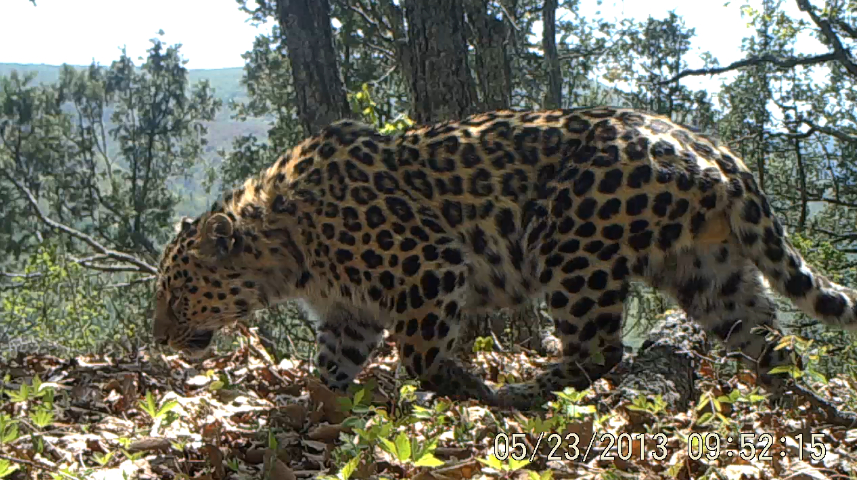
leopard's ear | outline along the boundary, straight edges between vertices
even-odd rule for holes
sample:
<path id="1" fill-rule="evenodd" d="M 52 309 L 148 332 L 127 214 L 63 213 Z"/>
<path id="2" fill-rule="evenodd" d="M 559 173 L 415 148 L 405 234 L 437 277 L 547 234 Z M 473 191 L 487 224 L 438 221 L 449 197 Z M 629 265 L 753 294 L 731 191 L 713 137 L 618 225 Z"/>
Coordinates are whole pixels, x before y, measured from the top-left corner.
<path id="1" fill-rule="evenodd" d="M 234 227 L 231 219 L 226 215 L 222 213 L 217 213 L 212 215 L 205 221 L 203 229 L 206 237 L 211 239 L 231 237 Z"/>
<path id="2" fill-rule="evenodd" d="M 183 217 L 180 221 L 176 223 L 175 228 L 175 233 L 178 234 L 188 231 L 192 227 L 193 219 L 189 217 Z"/>
<path id="3" fill-rule="evenodd" d="M 233 221 L 226 215 L 222 213 L 216 213 L 204 220 L 202 230 L 202 237 L 200 243 L 200 251 L 205 255 L 215 257 L 221 260 L 227 258 L 235 241 Z"/>

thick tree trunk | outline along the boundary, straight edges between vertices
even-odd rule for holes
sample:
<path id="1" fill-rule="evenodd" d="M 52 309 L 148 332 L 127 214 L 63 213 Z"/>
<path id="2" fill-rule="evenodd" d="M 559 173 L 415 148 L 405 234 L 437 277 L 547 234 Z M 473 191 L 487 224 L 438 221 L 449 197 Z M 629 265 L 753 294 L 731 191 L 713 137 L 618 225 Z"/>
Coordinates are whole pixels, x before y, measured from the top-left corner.
<path id="1" fill-rule="evenodd" d="M 328 0 L 277 0 L 277 12 L 279 23 L 285 35 L 298 106 L 298 115 L 307 135 L 314 134 L 331 122 L 351 115 L 344 86 L 339 70 L 330 18 L 330 8 Z"/>
<path id="2" fill-rule="evenodd" d="M 558 0 L 546 0 L 543 9 L 543 37 L 542 42 L 543 46 L 545 70 L 547 74 L 547 87 L 542 104 L 544 109 L 556 109 L 561 108 L 562 102 L 562 78 L 559 58 L 556 43 L 556 12 L 558 4 Z"/>
<path id="3" fill-rule="evenodd" d="M 475 111 L 476 95 L 467 62 L 467 47 L 464 25 L 464 13 L 460 0 L 410 0 L 403 2 L 407 27 L 407 54 L 400 54 L 409 86 L 412 105 L 412 118 L 419 124 L 435 123 L 440 121 L 459 119 Z"/>
<path id="4" fill-rule="evenodd" d="M 511 104 L 511 70 L 509 58 L 507 53 L 508 37 L 507 27 L 503 20 L 496 18 L 488 13 L 488 0 L 466 0 L 465 5 L 466 11 L 471 30 L 471 36 L 475 49 L 475 68 L 482 110 L 493 110 L 508 109 Z"/>

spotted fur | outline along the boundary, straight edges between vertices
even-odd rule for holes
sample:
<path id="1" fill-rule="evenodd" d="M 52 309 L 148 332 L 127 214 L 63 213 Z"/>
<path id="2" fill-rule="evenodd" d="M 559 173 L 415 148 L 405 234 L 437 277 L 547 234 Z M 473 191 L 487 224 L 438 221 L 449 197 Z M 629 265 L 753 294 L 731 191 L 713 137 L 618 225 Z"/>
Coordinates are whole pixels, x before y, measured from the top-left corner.
<path id="1" fill-rule="evenodd" d="M 318 317 L 319 367 L 323 380 L 333 388 L 345 388 L 359 372 L 386 329 L 396 337 L 405 369 L 438 393 L 526 407 L 569 385 L 582 389 L 622 360 L 621 318 L 629 280 L 640 280 L 673 297 L 694 318 L 764 372 L 789 360 L 782 351 L 773 351 L 754 327 L 774 325 L 775 307 L 762 285 L 762 276 L 806 313 L 829 323 L 854 328 L 857 292 L 831 282 L 810 267 L 793 247 L 748 168 L 731 150 L 663 117 L 628 109 L 591 108 L 543 112 L 494 112 L 387 136 L 354 121 L 341 121 L 308 138 L 197 219 L 183 223 L 176 238 L 166 247 L 156 294 L 155 338 L 192 353 L 207 347 L 215 330 L 262 307 L 298 298 Z M 516 306 L 532 298 L 545 298 L 563 345 L 563 358 L 532 382 L 507 386 L 497 393 L 451 358 L 462 314 Z"/>

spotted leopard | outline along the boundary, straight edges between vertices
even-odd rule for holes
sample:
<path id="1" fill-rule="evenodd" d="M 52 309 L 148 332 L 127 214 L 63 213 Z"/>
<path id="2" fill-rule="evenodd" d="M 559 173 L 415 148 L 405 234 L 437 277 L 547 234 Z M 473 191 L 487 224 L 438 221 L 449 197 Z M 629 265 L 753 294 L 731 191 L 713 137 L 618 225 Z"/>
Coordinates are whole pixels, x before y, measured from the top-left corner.
<path id="1" fill-rule="evenodd" d="M 810 316 L 852 329 L 857 325 L 857 292 L 829 281 L 806 263 L 789 239 L 747 166 L 731 150 L 664 117 L 629 109 L 601 107 L 541 112 L 490 112 L 389 136 L 352 120 L 338 121 L 291 149 L 257 177 L 250 179 L 196 219 L 183 221 L 175 238 L 166 248 L 157 285 L 154 336 L 163 343 L 194 354 L 208 347 L 216 330 L 257 310 L 291 299 L 300 299 L 318 321 L 318 369 L 325 384 L 340 390 L 352 383 L 386 329 L 397 340 L 403 366 L 426 387 L 444 395 L 524 408 L 533 406 L 566 387 L 584 388 L 613 368 L 623 357 L 621 322 L 629 281 L 637 279 L 673 297 L 688 314 L 759 369 L 770 386 L 778 381 L 766 371 L 789 360 L 784 352 L 773 350 L 754 327 L 775 325 L 775 305 L 766 293 L 763 278 Z M 562 344 L 563 358 L 531 381 L 494 390 L 452 358 L 462 314 L 513 307 L 539 297 L 546 301 Z"/>

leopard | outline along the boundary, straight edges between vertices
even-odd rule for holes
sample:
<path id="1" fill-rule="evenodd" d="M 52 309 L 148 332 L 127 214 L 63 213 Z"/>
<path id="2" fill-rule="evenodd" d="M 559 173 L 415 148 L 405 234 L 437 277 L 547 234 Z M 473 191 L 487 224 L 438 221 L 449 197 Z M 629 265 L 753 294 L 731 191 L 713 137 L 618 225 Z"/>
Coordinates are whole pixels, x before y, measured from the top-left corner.
<path id="1" fill-rule="evenodd" d="M 315 363 L 321 382 L 334 392 L 348 389 L 386 335 L 395 343 L 404 372 L 420 381 L 421 388 L 449 398 L 474 400 L 488 405 L 522 409 L 536 408 L 568 387 L 584 390 L 623 361 L 623 311 L 631 282 L 640 282 L 673 299 L 686 314 L 746 362 L 770 389 L 782 388 L 783 379 L 770 370 L 793 361 L 787 349 L 774 349 L 767 331 L 778 328 L 774 290 L 808 315 L 845 330 L 857 328 L 857 292 L 829 280 L 797 251 L 751 170 L 734 151 L 713 137 L 661 115 L 626 107 L 597 106 L 545 111 L 492 111 L 388 134 L 358 120 L 341 118 L 288 149 L 270 166 L 226 193 L 198 218 L 182 218 L 158 265 L 152 336 L 159 343 L 194 357 L 208 350 L 217 331 L 263 309 L 288 301 L 299 301 L 315 321 L 318 348 Z M 492 387 L 455 355 L 463 316 L 519 307 L 530 301 L 544 301 L 561 343 L 561 354 L 529 380 Z"/>

